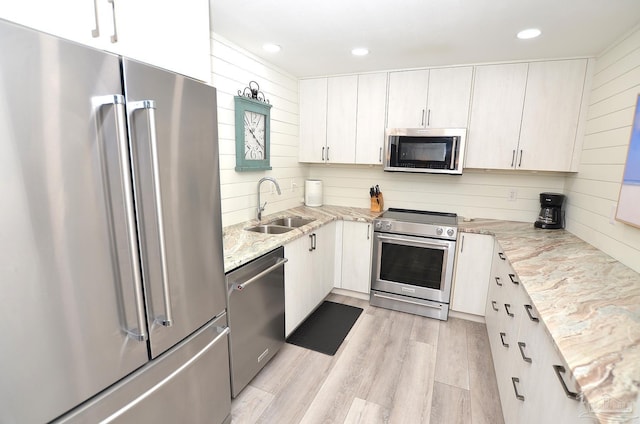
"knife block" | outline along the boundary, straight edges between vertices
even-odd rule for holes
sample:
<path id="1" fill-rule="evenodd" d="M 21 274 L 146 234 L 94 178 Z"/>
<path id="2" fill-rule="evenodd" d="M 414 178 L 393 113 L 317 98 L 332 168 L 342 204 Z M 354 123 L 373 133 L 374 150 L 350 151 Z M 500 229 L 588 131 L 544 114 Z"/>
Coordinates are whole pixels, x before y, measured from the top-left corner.
<path id="1" fill-rule="evenodd" d="M 384 208 L 384 202 L 382 193 L 380 192 L 377 196 L 371 197 L 371 206 L 370 208 L 371 212 L 382 212 Z"/>

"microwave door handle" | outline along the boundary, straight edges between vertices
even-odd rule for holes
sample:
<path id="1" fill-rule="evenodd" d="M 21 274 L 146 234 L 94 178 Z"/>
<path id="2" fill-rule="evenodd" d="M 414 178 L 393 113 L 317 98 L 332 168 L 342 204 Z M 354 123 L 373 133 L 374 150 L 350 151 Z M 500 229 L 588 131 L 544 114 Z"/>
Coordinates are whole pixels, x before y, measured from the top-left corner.
<path id="1" fill-rule="evenodd" d="M 458 138 L 459 137 L 455 136 L 453 138 L 453 143 L 451 156 L 450 167 L 451 170 L 454 170 L 456 155 L 457 150 Z"/>

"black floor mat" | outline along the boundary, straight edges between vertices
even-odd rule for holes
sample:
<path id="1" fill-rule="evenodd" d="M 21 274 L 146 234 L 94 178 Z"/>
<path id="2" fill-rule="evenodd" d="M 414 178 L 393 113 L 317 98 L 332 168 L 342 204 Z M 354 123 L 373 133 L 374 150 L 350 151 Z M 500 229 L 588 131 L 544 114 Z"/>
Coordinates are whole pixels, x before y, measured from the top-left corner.
<path id="1" fill-rule="evenodd" d="M 287 342 L 292 344 L 333 356 L 339 348 L 345 338 L 363 310 L 364 309 L 352 306 L 328 301 L 324 301 L 288 338 Z"/>

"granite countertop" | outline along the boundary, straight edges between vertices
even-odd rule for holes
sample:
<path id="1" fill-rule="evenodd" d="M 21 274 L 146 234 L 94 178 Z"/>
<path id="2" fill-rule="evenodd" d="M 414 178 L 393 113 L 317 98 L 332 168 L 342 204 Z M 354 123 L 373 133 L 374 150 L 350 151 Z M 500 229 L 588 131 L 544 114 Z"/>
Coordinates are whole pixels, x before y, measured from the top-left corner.
<path id="1" fill-rule="evenodd" d="M 274 249 L 298 238 L 322 226 L 328 222 L 336 220 L 370 222 L 382 212 L 373 212 L 365 208 L 358 208 L 334 206 L 308 207 L 300 206 L 263 217 L 262 224 L 286 216 L 297 216 L 316 219 L 311 223 L 282 234 L 267 234 L 245 231 L 244 228 L 252 227 L 261 223 L 256 219 L 225 227 L 223 233 L 224 269 L 226 273 Z"/>
<path id="2" fill-rule="evenodd" d="M 633 418 L 637 418 L 639 412 L 640 368 L 640 275 L 631 269 L 565 230 L 536 230 L 531 223 L 512 222 L 491 220 L 460 222 L 459 231 L 494 234 L 539 313 L 558 350 L 571 370 L 586 399 L 602 423 L 614 421 L 608 411 L 600 411 L 613 401 L 633 408 Z M 628 422 L 623 420 L 617 416 L 615 422 Z"/>

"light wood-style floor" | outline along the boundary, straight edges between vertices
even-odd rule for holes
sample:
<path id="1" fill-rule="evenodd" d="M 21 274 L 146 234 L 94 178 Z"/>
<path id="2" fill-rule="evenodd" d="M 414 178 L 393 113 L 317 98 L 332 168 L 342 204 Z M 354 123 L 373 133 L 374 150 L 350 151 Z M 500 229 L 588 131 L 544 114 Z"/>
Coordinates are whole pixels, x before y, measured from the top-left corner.
<path id="1" fill-rule="evenodd" d="M 285 343 L 279 352 L 232 403 L 232 424 L 277 423 L 362 423 L 503 424 L 502 413 L 485 324 L 452 318 L 445 322 L 370 306 L 367 301 L 331 293 L 327 300 L 357 306 L 365 309 L 334 357 Z"/>

